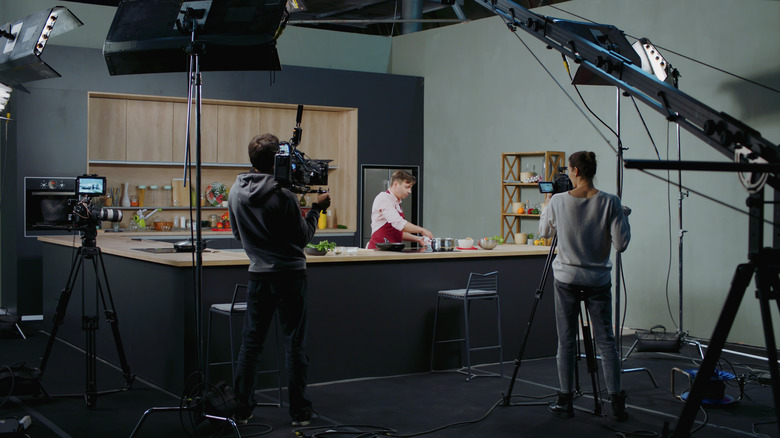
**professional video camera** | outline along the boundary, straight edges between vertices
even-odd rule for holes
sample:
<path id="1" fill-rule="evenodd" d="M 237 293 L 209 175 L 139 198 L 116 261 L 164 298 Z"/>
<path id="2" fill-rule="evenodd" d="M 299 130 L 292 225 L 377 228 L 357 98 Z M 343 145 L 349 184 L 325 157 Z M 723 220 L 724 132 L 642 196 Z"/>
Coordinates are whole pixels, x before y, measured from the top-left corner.
<path id="1" fill-rule="evenodd" d="M 328 186 L 328 163 L 332 160 L 322 160 L 306 158 L 304 153 L 297 148 L 301 138 L 302 130 L 300 126 L 302 117 L 303 105 L 298 105 L 296 124 L 293 132 L 293 136 L 289 142 L 280 142 L 279 151 L 275 157 L 274 176 L 277 183 L 293 192 L 298 193 L 325 192 L 322 188 L 312 189 L 311 186 Z"/>
<path id="2" fill-rule="evenodd" d="M 558 172 L 553 181 L 545 181 L 539 182 L 539 191 L 542 193 L 552 193 L 554 194 L 566 192 L 573 189 L 573 185 L 570 179 L 566 173 L 566 167 L 559 167 Z"/>
<path id="3" fill-rule="evenodd" d="M 121 210 L 108 208 L 100 208 L 91 204 L 92 197 L 105 195 L 106 189 L 106 178 L 95 175 L 85 175 L 77 177 L 76 183 L 78 200 L 71 201 L 71 204 L 75 204 L 70 215 L 70 219 L 75 228 L 82 229 L 94 228 L 102 221 L 118 222 L 122 220 L 123 215 Z"/>

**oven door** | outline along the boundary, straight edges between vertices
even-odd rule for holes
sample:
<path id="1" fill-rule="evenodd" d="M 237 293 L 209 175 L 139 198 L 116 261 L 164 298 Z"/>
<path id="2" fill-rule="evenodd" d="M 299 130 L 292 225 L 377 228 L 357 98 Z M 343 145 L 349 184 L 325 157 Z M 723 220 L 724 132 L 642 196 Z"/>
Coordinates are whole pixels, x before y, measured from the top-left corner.
<path id="1" fill-rule="evenodd" d="M 66 234 L 70 232 L 69 227 L 71 223 L 69 217 L 74 205 L 73 201 L 78 199 L 75 193 L 76 178 L 48 177 L 25 177 L 25 237 L 31 237 L 45 235 Z"/>

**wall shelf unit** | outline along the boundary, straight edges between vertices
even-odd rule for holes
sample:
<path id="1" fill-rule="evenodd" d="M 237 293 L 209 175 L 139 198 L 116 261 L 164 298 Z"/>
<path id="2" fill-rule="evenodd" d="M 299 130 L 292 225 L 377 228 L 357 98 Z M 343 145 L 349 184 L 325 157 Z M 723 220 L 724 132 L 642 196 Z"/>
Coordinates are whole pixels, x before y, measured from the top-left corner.
<path id="1" fill-rule="evenodd" d="M 530 208 L 536 203 L 541 204 L 543 197 L 538 191 L 538 184 L 534 182 L 522 182 L 534 173 L 539 173 L 545 181 L 551 181 L 556 173 L 558 168 L 566 166 L 565 153 L 557 151 L 541 151 L 537 152 L 502 153 L 501 192 L 501 235 L 505 242 L 515 242 L 514 234 L 523 232 L 523 219 L 539 219 L 541 214 L 520 214 L 513 210 L 513 203 L 529 200 L 532 205 L 525 208 Z M 533 225 L 534 229 L 530 232 L 535 234 L 538 225 L 535 221 Z M 541 173 L 535 169 L 541 169 Z"/>

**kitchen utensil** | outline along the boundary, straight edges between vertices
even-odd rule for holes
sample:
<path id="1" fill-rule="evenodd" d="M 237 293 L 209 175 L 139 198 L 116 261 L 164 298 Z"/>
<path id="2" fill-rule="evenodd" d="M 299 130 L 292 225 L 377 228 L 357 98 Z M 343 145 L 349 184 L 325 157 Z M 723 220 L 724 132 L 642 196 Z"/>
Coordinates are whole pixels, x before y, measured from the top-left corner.
<path id="1" fill-rule="evenodd" d="M 385 242 L 381 242 L 376 244 L 376 249 L 383 251 L 402 251 L 405 246 L 403 243 L 397 242 L 390 242 L 385 238 Z"/>
<path id="2" fill-rule="evenodd" d="M 491 250 L 495 248 L 498 244 L 498 241 L 491 239 L 484 238 L 479 240 L 479 244 L 480 248 L 487 250 Z"/>
<path id="3" fill-rule="evenodd" d="M 431 240 L 431 249 L 435 252 L 449 252 L 454 250 L 456 245 L 455 239 L 451 238 L 435 238 Z"/>
<path id="4" fill-rule="evenodd" d="M 188 239 L 174 243 L 174 248 L 176 252 L 194 252 L 195 248 L 194 241 L 191 239 Z M 207 241 L 203 239 L 202 244 L 202 248 L 205 249 L 207 245 Z"/>
<path id="5" fill-rule="evenodd" d="M 142 210 L 138 210 L 137 214 L 133 216 L 133 221 L 138 225 L 139 229 L 145 229 L 146 225 L 145 220 L 152 216 L 152 215 L 158 211 L 162 211 L 159 209 L 155 209 L 151 211 L 147 216 L 143 214 L 148 210 L 144 209 L 140 209 Z"/>

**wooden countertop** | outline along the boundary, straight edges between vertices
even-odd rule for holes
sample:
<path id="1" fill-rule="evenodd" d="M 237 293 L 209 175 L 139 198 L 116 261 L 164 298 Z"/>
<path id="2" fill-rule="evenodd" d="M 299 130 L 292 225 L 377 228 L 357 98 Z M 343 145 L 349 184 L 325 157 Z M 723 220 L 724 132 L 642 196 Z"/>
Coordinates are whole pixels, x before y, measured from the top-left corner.
<path id="1" fill-rule="evenodd" d="M 517 257 L 549 254 L 550 246 L 539 246 L 506 244 L 497 246 L 494 250 L 458 250 L 451 252 L 399 252 L 370 250 L 359 248 L 356 254 L 338 254 L 329 253 L 324 256 L 307 256 L 307 263 L 373 262 L 435 259 L 458 259 L 492 257 Z M 142 251 L 146 249 L 172 249 L 174 244 L 152 240 L 153 236 L 123 235 L 107 233 L 100 233 L 95 241 L 103 253 L 133 259 L 177 267 L 191 267 L 193 258 L 191 253 L 157 253 Z M 206 249 L 203 253 L 203 266 L 234 266 L 248 265 L 250 261 L 242 249 Z M 71 247 L 81 245 L 80 237 L 66 236 L 39 236 L 38 240 L 42 242 Z M 154 236 L 164 237 L 161 233 Z"/>

